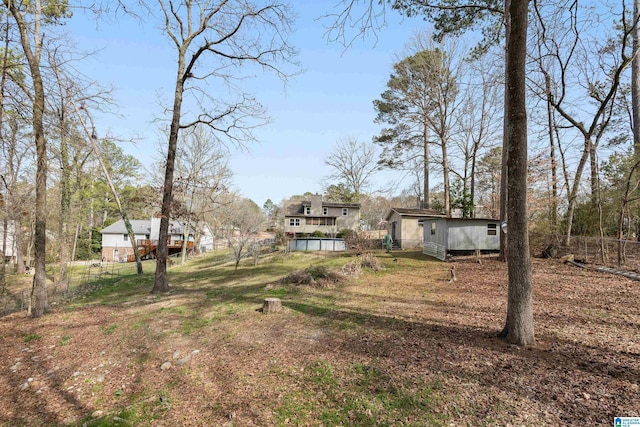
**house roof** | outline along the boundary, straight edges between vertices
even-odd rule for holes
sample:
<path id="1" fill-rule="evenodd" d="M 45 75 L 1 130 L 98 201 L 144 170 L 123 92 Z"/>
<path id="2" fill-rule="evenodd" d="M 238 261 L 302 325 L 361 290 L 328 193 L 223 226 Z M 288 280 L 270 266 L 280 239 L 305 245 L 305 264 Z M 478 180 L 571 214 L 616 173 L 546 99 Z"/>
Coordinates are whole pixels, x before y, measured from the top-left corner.
<path id="1" fill-rule="evenodd" d="M 391 208 L 385 217 L 386 220 L 389 220 L 391 216 L 394 212 L 401 216 L 420 217 L 444 217 L 444 214 L 436 210 L 432 209 L 405 208 L 404 208 Z"/>
<path id="2" fill-rule="evenodd" d="M 147 235 L 151 234 L 151 220 L 130 220 L 134 234 L 139 235 Z M 123 220 L 119 220 L 100 231 L 103 234 L 126 234 L 127 231 Z M 176 220 L 170 220 L 168 232 L 172 235 L 178 235 L 183 233 L 184 227 L 180 221 Z M 190 234 L 194 233 L 194 230 L 199 227 L 202 228 L 206 227 L 210 230 L 209 225 L 203 222 L 201 223 L 192 224 L 190 228 Z M 154 227 L 157 231 L 159 228 L 159 220 Z"/>
<path id="3" fill-rule="evenodd" d="M 310 206 L 312 202 L 308 201 L 300 201 L 302 202 L 292 203 L 286 206 L 285 211 L 285 216 L 304 216 L 302 211 L 303 206 Z M 350 203 L 324 202 L 323 202 L 322 203 L 322 207 L 335 208 L 343 208 L 360 209 L 360 204 Z"/>
<path id="4" fill-rule="evenodd" d="M 463 218 L 465 217 L 458 218 L 454 218 L 450 217 L 445 219 L 447 219 L 447 221 L 454 222 L 470 221 L 483 222 L 497 222 L 501 221 L 499 219 L 485 218 Z"/>
<path id="5" fill-rule="evenodd" d="M 151 220 L 130 220 L 133 230 L 134 234 L 149 234 L 151 226 Z M 123 220 L 119 220 L 100 231 L 103 234 L 126 234 L 127 232 L 125 225 Z"/>

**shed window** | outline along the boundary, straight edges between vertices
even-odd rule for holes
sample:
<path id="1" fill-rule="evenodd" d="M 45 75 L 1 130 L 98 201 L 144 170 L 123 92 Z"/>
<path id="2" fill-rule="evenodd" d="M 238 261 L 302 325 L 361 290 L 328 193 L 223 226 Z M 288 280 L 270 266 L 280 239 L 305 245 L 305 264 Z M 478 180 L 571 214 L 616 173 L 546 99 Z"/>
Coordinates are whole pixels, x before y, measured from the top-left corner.
<path id="1" fill-rule="evenodd" d="M 430 233 L 431 235 L 435 235 L 436 233 L 436 224 L 437 223 L 433 222 L 432 221 L 430 229 Z"/>
<path id="2" fill-rule="evenodd" d="M 487 224 L 487 235 L 493 236 L 497 235 L 497 224 Z"/>

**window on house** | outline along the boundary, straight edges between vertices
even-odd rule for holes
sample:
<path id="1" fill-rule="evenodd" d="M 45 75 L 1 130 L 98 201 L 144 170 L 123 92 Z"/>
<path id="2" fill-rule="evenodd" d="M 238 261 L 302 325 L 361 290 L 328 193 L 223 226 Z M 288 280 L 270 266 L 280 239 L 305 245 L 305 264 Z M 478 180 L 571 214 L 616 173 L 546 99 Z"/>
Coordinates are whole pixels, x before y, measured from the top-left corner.
<path id="1" fill-rule="evenodd" d="M 305 215 L 310 215 L 311 213 L 311 208 L 310 206 L 306 206 L 305 209 Z"/>
<path id="2" fill-rule="evenodd" d="M 348 216 L 349 212 L 348 214 L 348 208 L 342 208 L 342 215 L 344 216 Z"/>
<path id="3" fill-rule="evenodd" d="M 294 227 L 299 227 L 300 225 L 300 218 L 290 218 L 289 221 L 289 226 Z"/>
<path id="4" fill-rule="evenodd" d="M 487 224 L 487 235 L 491 235 L 492 236 L 497 235 L 497 224 Z"/>
<path id="5" fill-rule="evenodd" d="M 324 216 L 328 215 L 328 207 L 323 207 L 323 215 L 326 215 Z"/>
<path id="6" fill-rule="evenodd" d="M 435 235 L 436 233 L 436 224 L 437 223 L 433 222 L 432 221 L 430 229 L 430 233 L 431 235 Z"/>
<path id="7" fill-rule="evenodd" d="M 305 224 L 308 225 L 332 226 L 335 225 L 335 218 L 315 217 L 308 217 L 310 218 L 305 218 Z"/>
<path id="8" fill-rule="evenodd" d="M 128 241 L 128 234 L 123 234 L 123 241 Z"/>

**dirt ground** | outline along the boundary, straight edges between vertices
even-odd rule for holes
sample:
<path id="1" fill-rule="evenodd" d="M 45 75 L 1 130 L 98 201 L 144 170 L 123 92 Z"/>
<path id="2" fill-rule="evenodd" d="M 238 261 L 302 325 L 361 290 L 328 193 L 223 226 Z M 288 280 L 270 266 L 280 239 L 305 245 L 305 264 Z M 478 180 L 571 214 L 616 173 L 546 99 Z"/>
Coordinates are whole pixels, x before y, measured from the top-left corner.
<path id="1" fill-rule="evenodd" d="M 172 273 L 173 292 L 159 297 L 141 291 L 123 299 L 94 300 L 88 305 L 58 306 L 43 318 L 34 320 L 19 312 L 0 318 L 0 425 L 200 425 L 204 426 L 335 425 L 505 425 L 612 425 L 615 416 L 640 416 L 640 282 L 565 265 L 556 260 L 533 259 L 536 345 L 524 349 L 495 338 L 506 316 L 507 265 L 487 256 L 478 265 L 471 256 L 446 263 L 422 260 L 419 253 L 377 254 L 386 268 L 383 272 L 368 273 L 333 289 L 275 287 L 272 280 L 287 271 L 276 262 L 256 268 L 245 267 L 235 273 L 202 263 Z M 265 296 L 281 297 L 284 308 L 283 313 L 263 315 L 258 310 Z M 449 282 L 448 270 L 455 265 L 456 282 Z"/>

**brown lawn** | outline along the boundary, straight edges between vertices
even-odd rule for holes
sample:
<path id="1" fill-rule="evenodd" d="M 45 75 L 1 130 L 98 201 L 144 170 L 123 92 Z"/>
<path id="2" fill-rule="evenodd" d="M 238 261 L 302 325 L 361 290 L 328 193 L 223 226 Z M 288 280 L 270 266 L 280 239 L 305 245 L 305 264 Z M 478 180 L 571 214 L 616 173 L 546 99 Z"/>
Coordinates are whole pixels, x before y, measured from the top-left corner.
<path id="1" fill-rule="evenodd" d="M 342 255 L 298 254 L 291 261 L 274 258 L 254 267 L 247 263 L 236 272 L 205 257 L 171 270 L 172 293 L 150 297 L 152 273 L 140 279 L 126 278 L 93 296 L 57 306 L 43 318 L 34 320 L 19 312 L 0 319 L 0 426 L 64 425 L 251 426 L 293 425 L 356 426 L 612 425 L 614 416 L 640 416 L 640 282 L 565 265 L 556 260 L 533 260 L 533 271 L 537 346 L 521 349 L 496 338 L 506 314 L 506 265 L 486 256 L 481 265 L 462 257 L 455 262 L 457 282 L 447 281 L 450 264 L 427 260 L 417 252 L 380 253 L 376 254 L 386 270 L 366 273 L 333 287 L 283 286 L 272 283 L 294 269 L 323 264 L 336 269 L 352 260 Z M 267 296 L 282 298 L 283 313 L 264 315 L 257 311 Z"/>

